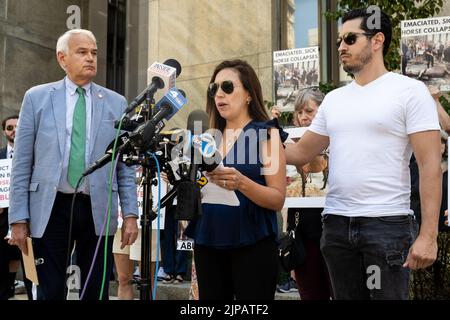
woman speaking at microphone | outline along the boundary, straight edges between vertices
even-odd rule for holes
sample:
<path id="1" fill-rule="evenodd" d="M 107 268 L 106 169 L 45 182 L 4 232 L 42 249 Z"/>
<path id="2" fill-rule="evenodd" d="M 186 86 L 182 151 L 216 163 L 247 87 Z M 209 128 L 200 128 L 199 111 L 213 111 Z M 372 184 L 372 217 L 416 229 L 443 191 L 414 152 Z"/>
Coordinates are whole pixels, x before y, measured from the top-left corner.
<path id="1" fill-rule="evenodd" d="M 207 103 L 206 110 L 209 116 L 210 126 L 222 136 L 219 148 L 224 163 L 207 175 L 209 182 L 218 185 L 214 188 L 223 196 L 223 203 L 209 202 L 203 196 L 202 203 L 203 214 L 189 225 L 185 234 L 195 239 L 194 254 L 200 300 L 236 299 L 240 300 L 251 299 L 274 300 L 278 271 L 277 242 L 277 224 L 276 211 L 282 208 L 285 200 L 286 180 L 284 150 L 282 144 L 287 135 L 279 129 L 277 122 L 271 121 L 263 104 L 261 85 L 254 70 L 247 62 L 239 60 L 221 62 L 214 70 L 207 92 Z"/>

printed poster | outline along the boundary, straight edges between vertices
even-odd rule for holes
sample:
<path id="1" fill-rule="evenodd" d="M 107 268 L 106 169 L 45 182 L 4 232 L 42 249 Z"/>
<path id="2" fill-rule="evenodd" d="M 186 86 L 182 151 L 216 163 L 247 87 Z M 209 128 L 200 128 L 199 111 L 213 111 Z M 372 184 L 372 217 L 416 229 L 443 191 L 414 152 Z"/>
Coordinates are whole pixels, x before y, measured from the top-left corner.
<path id="1" fill-rule="evenodd" d="M 293 112 L 295 97 L 302 88 L 313 86 L 318 86 L 320 80 L 319 77 L 320 73 L 319 66 L 319 46 L 277 51 L 273 52 L 273 65 L 274 75 L 273 79 L 274 87 L 274 105 L 282 112 Z"/>
<path id="2" fill-rule="evenodd" d="M 12 160 L 10 159 L 4 159 L 0 160 L 0 208 L 8 208 L 9 206 L 9 202 L 10 180 L 11 170 Z"/>
<path id="3" fill-rule="evenodd" d="M 401 22 L 401 46 L 400 50 L 401 56 L 401 71 L 403 75 L 423 81 L 428 87 L 433 86 L 442 91 L 450 91 L 450 17 L 435 17 L 424 19 L 406 20 Z"/>
<path id="4" fill-rule="evenodd" d="M 326 150 L 314 159 L 311 163 L 307 164 L 301 168 L 296 168 L 295 166 L 287 165 L 286 170 L 287 183 L 286 198 L 284 206 L 286 208 L 299 208 L 303 207 L 310 208 L 323 208 L 325 204 L 325 197 L 328 190 L 328 150 Z M 308 127 L 300 127 L 296 128 L 288 128 L 284 130 L 290 134 L 286 143 L 294 143 L 300 139 L 303 134 L 307 131 Z"/>

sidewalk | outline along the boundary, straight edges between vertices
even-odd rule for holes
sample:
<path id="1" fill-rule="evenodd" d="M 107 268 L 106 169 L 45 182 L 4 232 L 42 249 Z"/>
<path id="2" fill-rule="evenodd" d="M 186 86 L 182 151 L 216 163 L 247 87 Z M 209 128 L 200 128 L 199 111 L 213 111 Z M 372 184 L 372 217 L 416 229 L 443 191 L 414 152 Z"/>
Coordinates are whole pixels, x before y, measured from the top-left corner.
<path id="1" fill-rule="evenodd" d="M 190 282 L 186 281 L 185 283 L 179 284 L 164 284 L 158 281 L 157 296 L 157 300 L 188 300 L 189 296 Z M 300 300 L 298 292 L 282 293 L 276 292 L 275 296 L 275 300 Z M 117 300 L 117 281 L 110 281 L 110 300 Z M 16 294 L 12 300 L 27 300 L 26 294 Z M 135 299 L 139 300 L 140 293 L 135 286 L 134 295 Z M 73 297 L 76 298 L 77 294 L 74 294 Z"/>
<path id="2" fill-rule="evenodd" d="M 188 300 L 189 296 L 190 282 L 186 280 L 184 283 L 178 284 L 165 284 L 161 282 L 158 282 L 157 293 L 157 300 Z M 300 300 L 298 292 L 282 293 L 276 292 L 275 296 L 275 300 Z M 111 280 L 110 285 L 110 297 L 117 297 L 117 282 Z M 135 285 L 135 299 L 139 299 L 140 294 Z"/>

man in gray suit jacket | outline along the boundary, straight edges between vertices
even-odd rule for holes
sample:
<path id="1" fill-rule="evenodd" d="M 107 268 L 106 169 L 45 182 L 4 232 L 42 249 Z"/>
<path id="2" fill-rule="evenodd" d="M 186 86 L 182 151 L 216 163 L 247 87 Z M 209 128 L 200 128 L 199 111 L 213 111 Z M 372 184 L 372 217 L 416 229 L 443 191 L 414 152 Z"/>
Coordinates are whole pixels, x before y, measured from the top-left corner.
<path id="1" fill-rule="evenodd" d="M 99 299 L 103 280 L 104 246 L 107 242 L 106 281 L 101 299 L 108 299 L 108 282 L 112 266 L 112 242 L 117 227 L 118 199 L 119 195 L 124 219 L 122 230 L 122 246 L 132 244 L 137 238 L 137 200 L 134 169 L 119 162 L 113 176 L 111 209 L 109 229 L 106 229 L 108 214 L 108 200 L 111 163 L 82 180 L 76 198 L 73 217 L 71 243 L 68 243 L 71 203 L 77 182 L 86 168 L 103 155 L 108 145 L 115 137 L 114 121 L 119 119 L 127 105 L 125 97 L 91 82 L 97 71 L 97 48 L 95 36 L 88 30 L 77 29 L 68 31 L 57 40 L 57 60 L 67 75 L 63 80 L 30 88 L 25 94 L 21 110 L 17 131 L 11 179 L 9 221 L 12 227 L 11 244 L 18 245 L 23 252 L 27 252 L 26 237 L 32 236 L 35 259 L 42 258 L 37 270 L 39 279 L 38 298 L 47 299 L 64 299 L 67 252 L 76 243 L 76 263 L 81 272 L 81 289 L 87 284 L 83 299 Z M 96 250 L 98 240 L 101 246 Z"/>

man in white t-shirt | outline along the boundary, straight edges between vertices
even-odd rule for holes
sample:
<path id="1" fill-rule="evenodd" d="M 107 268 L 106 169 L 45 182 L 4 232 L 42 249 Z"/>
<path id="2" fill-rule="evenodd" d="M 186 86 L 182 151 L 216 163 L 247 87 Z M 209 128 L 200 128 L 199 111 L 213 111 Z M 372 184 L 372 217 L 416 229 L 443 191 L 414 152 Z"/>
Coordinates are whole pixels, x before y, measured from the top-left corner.
<path id="1" fill-rule="evenodd" d="M 311 126 L 299 142 L 286 148 L 287 163 L 299 166 L 304 165 L 326 148 L 330 149 L 329 170 L 329 189 L 323 214 L 323 233 L 321 241 L 321 249 L 328 266 L 335 297 L 339 299 L 408 299 L 409 269 L 425 268 L 436 260 L 438 223 L 441 194 L 440 144 L 438 117 L 434 101 L 423 83 L 386 70 L 383 59 L 390 45 L 392 33 L 390 19 L 386 14 L 374 15 L 363 8 L 349 11 L 343 18 L 343 25 L 337 42 L 339 55 L 345 71 L 354 75 L 354 81 L 348 85 L 333 91 L 326 96 Z M 410 209 L 410 188 L 409 161 L 413 150 L 419 164 L 423 220 L 420 232 L 417 237 L 417 225 Z"/>

